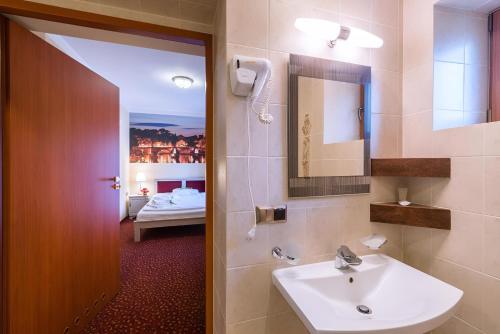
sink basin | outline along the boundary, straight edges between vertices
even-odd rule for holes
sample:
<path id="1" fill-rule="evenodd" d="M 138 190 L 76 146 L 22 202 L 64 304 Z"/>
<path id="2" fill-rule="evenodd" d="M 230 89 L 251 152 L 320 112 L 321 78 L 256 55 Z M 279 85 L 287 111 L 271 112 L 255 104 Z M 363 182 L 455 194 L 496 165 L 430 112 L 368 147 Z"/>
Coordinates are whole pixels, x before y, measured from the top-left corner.
<path id="1" fill-rule="evenodd" d="M 335 268 L 334 261 L 324 262 L 273 270 L 273 283 L 298 315 L 311 333 L 356 333 L 385 334 L 393 333 L 416 334 L 425 333 L 439 326 L 452 316 L 457 305 L 463 295 L 462 291 L 452 286 L 396 260 L 386 255 L 376 254 L 362 257 L 363 261 L 361 265 L 342 271 Z"/>

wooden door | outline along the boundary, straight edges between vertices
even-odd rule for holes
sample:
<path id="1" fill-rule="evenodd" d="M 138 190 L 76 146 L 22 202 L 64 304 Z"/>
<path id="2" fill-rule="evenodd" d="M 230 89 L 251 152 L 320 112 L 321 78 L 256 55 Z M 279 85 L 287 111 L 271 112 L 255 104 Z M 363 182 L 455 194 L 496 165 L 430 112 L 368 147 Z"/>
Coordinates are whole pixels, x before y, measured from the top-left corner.
<path id="1" fill-rule="evenodd" d="M 3 157 L 4 177 L 3 194 L 4 198 L 3 217 L 5 239 L 7 325 L 8 333 L 49 333 L 78 332 L 117 291 L 119 284 L 119 192 L 113 189 L 112 177 L 119 174 L 119 92 L 118 88 L 9 19 L 6 26 L 7 100 L 4 110 L 4 150 Z"/>

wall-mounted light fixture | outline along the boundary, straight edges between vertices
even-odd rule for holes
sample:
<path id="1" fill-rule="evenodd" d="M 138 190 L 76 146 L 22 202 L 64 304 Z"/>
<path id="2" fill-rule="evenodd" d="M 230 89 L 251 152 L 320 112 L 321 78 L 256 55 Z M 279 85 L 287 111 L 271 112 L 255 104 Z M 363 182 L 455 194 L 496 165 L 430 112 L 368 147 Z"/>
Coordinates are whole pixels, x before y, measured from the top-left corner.
<path id="1" fill-rule="evenodd" d="M 193 83 L 193 79 L 189 77 L 185 76 L 175 76 L 173 77 L 172 78 L 173 83 L 174 82 L 177 87 L 186 89 L 191 87 Z"/>
<path id="2" fill-rule="evenodd" d="M 304 18 L 298 18 L 295 22 L 295 27 L 300 30 L 310 35 L 324 39 L 327 41 L 329 47 L 333 48 L 338 40 L 342 40 L 349 44 L 351 44 L 359 47 L 370 48 L 380 48 L 383 44 L 383 40 L 379 37 L 373 34 L 358 28 L 343 26 L 335 22 L 320 19 Z"/>

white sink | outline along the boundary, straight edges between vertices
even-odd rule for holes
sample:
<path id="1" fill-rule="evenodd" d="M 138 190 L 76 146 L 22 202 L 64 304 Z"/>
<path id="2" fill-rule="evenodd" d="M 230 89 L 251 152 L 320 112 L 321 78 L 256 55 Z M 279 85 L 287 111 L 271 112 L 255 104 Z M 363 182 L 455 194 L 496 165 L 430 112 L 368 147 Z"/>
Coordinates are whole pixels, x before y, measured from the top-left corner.
<path id="1" fill-rule="evenodd" d="M 463 295 L 462 291 L 452 286 L 385 255 L 370 255 L 362 257 L 363 261 L 361 265 L 342 271 L 335 268 L 334 261 L 323 262 L 274 270 L 272 275 L 274 283 L 311 333 L 354 333 L 387 334 L 391 333 L 410 334 L 420 334 L 425 333 L 439 326 L 452 316 L 455 308 Z M 368 306 L 371 314 L 364 314 L 357 310 L 358 305 Z"/>

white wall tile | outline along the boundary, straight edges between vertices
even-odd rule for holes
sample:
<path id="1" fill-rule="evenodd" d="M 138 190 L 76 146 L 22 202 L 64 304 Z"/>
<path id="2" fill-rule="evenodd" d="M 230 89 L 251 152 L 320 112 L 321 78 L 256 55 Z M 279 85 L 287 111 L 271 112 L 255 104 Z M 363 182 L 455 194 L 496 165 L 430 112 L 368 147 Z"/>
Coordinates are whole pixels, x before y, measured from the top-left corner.
<path id="1" fill-rule="evenodd" d="M 463 93 L 464 85 L 464 65 L 462 64 L 437 61 L 434 64 L 434 109 L 455 110 L 463 111 L 463 103 L 464 97 Z"/>
<path id="2" fill-rule="evenodd" d="M 435 26 L 434 27 L 434 59 L 440 61 L 444 62 L 465 63 L 465 18 L 463 14 L 456 11 L 440 10 L 434 12 L 435 17 L 434 22 Z"/>

